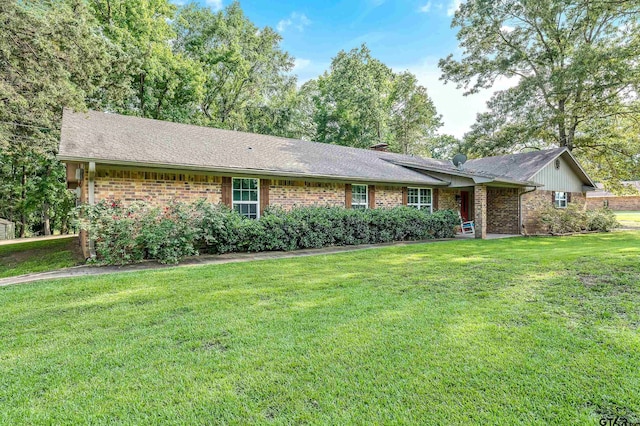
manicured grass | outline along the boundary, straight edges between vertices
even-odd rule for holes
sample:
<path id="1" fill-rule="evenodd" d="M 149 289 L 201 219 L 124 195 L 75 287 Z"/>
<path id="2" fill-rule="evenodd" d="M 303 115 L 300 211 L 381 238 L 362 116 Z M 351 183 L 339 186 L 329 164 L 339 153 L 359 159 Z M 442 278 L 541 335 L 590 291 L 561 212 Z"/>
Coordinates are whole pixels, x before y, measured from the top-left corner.
<path id="1" fill-rule="evenodd" d="M 225 424 L 273 423 L 278 424 L 596 424 L 604 414 L 626 415 L 629 421 L 640 422 L 640 233 L 619 232 L 559 238 L 524 238 L 484 241 L 471 240 L 404 246 L 324 256 L 214 266 L 171 269 L 5 287 L 0 290 L 0 424 L 146 423 Z"/>
<path id="2" fill-rule="evenodd" d="M 640 211 L 620 211 L 616 213 L 616 217 L 623 227 L 640 228 Z"/>
<path id="3" fill-rule="evenodd" d="M 64 239 L 47 240 L 31 242 L 22 242 L 14 244 L 4 245 L 0 245 L 0 278 L 38 272 L 53 270 L 77 265 L 83 262 L 77 238 L 62 238 Z"/>

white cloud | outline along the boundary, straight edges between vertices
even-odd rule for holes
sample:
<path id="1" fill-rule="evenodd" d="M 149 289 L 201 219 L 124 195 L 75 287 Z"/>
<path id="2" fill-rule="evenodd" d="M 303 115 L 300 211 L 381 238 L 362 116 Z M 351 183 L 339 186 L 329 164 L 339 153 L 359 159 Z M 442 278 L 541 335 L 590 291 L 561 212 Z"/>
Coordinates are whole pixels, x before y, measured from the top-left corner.
<path id="1" fill-rule="evenodd" d="M 509 33 L 513 31 L 514 31 L 515 28 L 512 26 L 506 25 L 502 25 L 500 29 L 502 32 Z"/>
<path id="2" fill-rule="evenodd" d="M 306 68 L 311 64 L 311 60 L 307 59 L 299 58 L 295 58 L 294 63 L 293 72 L 298 72 Z"/>
<path id="3" fill-rule="evenodd" d="M 223 7 L 223 1 L 221 0 L 206 0 L 205 2 L 207 6 L 208 6 L 215 11 L 218 11 L 222 9 Z"/>
<path id="4" fill-rule="evenodd" d="M 451 1 L 447 9 L 447 16 L 453 16 L 458 9 L 462 3 L 462 0 L 451 0 Z"/>
<path id="5" fill-rule="evenodd" d="M 277 31 L 281 33 L 285 32 L 290 26 L 296 29 L 301 32 L 304 31 L 305 27 L 310 25 L 311 21 L 306 15 L 302 13 L 292 12 L 288 18 L 283 19 L 279 21 L 276 27 Z"/>
<path id="6" fill-rule="evenodd" d="M 393 67 L 394 71 L 399 72 L 407 69 L 416 75 L 420 84 L 427 88 L 427 92 L 434 103 L 439 114 L 441 114 L 444 126 L 438 131 L 443 134 L 451 134 L 459 138 L 469 131 L 471 126 L 475 121 L 478 113 L 487 111 L 486 103 L 495 92 L 513 87 L 517 82 L 518 78 L 499 78 L 491 89 L 484 90 L 479 93 L 467 96 L 463 96 L 464 89 L 457 89 L 455 83 L 444 84 L 440 79 L 441 72 L 437 65 L 437 58 L 428 58 L 421 63 L 400 67 Z"/>
<path id="7" fill-rule="evenodd" d="M 431 9 L 432 5 L 431 1 L 428 1 L 427 3 L 419 8 L 419 11 L 423 13 L 429 13 Z"/>

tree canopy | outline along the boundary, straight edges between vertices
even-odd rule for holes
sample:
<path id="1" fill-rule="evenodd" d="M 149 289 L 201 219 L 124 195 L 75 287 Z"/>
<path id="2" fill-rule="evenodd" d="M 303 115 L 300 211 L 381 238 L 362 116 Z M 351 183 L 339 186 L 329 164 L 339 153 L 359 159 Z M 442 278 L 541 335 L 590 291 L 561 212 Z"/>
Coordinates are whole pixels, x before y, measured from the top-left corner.
<path id="1" fill-rule="evenodd" d="M 497 92 L 489 102 L 489 113 L 479 115 L 477 122 L 465 139 L 470 152 L 480 154 L 511 152 L 527 148 L 541 148 L 551 146 L 566 146 L 587 163 L 594 176 L 607 180 L 640 176 L 638 139 L 631 130 L 636 125 L 639 109 L 640 64 L 637 59 L 640 46 L 640 3 L 631 0 L 609 1 L 577 0 L 469 0 L 460 5 L 451 25 L 458 29 L 458 40 L 464 52 L 459 60 L 452 55 L 440 61 L 444 81 L 452 82 L 472 93 L 492 86 L 497 78 L 512 78 L 518 82 L 510 89 Z"/>
<path id="2" fill-rule="evenodd" d="M 419 85 L 415 76 L 408 72 L 396 73 L 383 63 L 373 57 L 365 44 L 348 52 L 342 51 L 333 59 L 329 70 L 317 79 L 309 82 L 303 87 L 303 92 L 312 99 L 313 133 L 306 136 L 317 141 L 366 148 L 377 143 L 388 143 L 392 151 L 416 154 L 441 125 L 440 118 L 425 88 Z"/>

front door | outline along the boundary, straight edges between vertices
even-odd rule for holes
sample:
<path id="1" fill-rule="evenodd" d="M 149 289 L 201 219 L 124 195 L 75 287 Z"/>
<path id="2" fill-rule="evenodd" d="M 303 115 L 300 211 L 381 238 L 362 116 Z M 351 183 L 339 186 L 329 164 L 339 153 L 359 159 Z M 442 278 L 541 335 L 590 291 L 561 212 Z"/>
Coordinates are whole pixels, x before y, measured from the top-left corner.
<path id="1" fill-rule="evenodd" d="M 470 207 L 469 203 L 470 197 L 469 191 L 461 191 L 460 195 L 461 197 L 460 212 L 462 217 L 464 221 L 468 221 L 470 220 L 469 215 L 470 217 Z"/>

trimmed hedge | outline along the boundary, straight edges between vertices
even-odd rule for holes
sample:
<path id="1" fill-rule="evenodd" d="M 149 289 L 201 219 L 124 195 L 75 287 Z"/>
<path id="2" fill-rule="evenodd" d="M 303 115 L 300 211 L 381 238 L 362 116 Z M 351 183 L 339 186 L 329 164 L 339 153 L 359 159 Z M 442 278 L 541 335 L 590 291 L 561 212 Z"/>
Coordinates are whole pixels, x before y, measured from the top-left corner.
<path id="1" fill-rule="evenodd" d="M 186 256 L 208 253 L 250 252 L 317 248 L 335 245 L 354 245 L 454 237 L 459 221 L 457 213 L 449 210 L 436 212 L 431 214 L 409 207 L 398 207 L 386 209 L 356 210 L 333 207 L 309 207 L 295 208 L 288 212 L 276 207 L 269 208 L 259 220 L 249 220 L 225 206 L 211 204 L 204 201 L 191 204 L 174 202 L 161 209 L 140 201 L 124 207 L 120 202 L 103 201 L 94 206 L 83 206 L 79 208 L 80 228 L 88 231 L 94 240 L 98 261 L 107 264 L 126 264 L 151 259 L 166 263 L 176 263 Z"/>

